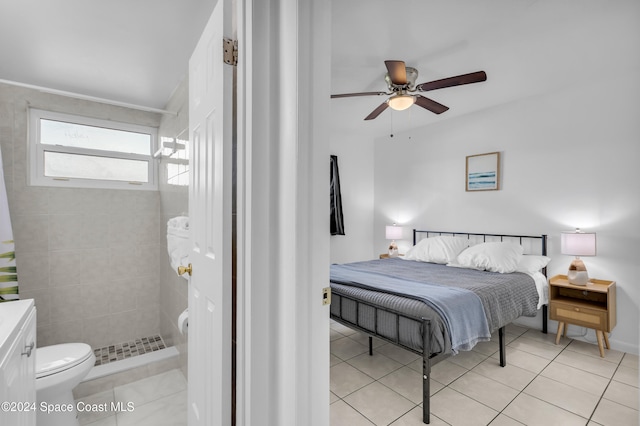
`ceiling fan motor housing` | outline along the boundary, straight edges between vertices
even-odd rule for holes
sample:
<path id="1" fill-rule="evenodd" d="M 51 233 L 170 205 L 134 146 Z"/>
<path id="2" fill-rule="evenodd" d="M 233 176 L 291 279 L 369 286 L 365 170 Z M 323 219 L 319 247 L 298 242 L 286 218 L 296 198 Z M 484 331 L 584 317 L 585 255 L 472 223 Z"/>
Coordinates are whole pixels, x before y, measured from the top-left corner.
<path id="1" fill-rule="evenodd" d="M 385 80 L 390 91 L 397 92 L 407 90 L 415 90 L 416 81 L 418 76 L 418 70 L 412 67 L 406 67 L 406 84 L 394 84 L 392 81 L 389 73 L 386 73 Z"/>

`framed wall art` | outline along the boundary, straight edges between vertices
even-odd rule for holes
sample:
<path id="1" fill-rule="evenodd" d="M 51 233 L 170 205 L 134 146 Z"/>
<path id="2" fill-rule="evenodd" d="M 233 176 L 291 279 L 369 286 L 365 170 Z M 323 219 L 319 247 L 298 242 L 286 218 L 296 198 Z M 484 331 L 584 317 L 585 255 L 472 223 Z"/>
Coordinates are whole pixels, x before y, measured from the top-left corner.
<path id="1" fill-rule="evenodd" d="M 466 157 L 466 191 L 479 191 L 500 190 L 500 152 L 491 152 L 491 153 L 472 155 Z"/>

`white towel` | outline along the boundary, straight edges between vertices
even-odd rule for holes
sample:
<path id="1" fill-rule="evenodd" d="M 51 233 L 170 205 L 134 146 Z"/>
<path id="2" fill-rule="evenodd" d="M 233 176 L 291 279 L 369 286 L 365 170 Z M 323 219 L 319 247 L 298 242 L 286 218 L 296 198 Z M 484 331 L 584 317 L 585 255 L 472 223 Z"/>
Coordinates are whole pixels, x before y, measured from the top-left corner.
<path id="1" fill-rule="evenodd" d="M 171 266 L 177 274 L 179 266 L 188 266 L 189 262 L 190 243 L 189 236 L 189 218 L 187 217 L 181 216 L 170 219 L 167 224 L 167 247 Z M 188 280 L 188 275 L 184 274 L 181 276 Z"/>
<path id="2" fill-rule="evenodd" d="M 168 229 L 170 228 L 174 229 L 189 230 L 189 217 L 183 216 L 179 216 L 169 219 L 169 220 L 167 224 Z"/>

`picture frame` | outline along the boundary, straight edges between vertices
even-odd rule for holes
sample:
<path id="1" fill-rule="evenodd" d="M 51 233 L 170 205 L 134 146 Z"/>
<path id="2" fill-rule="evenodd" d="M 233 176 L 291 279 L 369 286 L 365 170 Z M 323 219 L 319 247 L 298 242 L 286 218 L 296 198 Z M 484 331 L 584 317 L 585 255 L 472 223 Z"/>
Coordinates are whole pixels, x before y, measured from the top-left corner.
<path id="1" fill-rule="evenodd" d="M 500 152 L 492 152 L 490 153 L 471 155 L 466 157 L 466 165 L 465 180 L 467 192 L 500 190 Z"/>

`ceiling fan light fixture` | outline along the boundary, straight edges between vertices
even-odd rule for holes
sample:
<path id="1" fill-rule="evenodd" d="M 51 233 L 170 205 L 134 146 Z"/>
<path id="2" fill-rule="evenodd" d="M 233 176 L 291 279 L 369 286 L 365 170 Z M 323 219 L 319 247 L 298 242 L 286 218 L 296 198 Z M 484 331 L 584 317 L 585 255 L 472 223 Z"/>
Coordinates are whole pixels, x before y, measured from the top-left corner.
<path id="1" fill-rule="evenodd" d="M 486 72 L 480 71 L 450 77 L 423 83 L 415 85 L 419 73 L 415 68 L 406 66 L 405 62 L 400 60 L 384 60 L 387 71 L 385 78 L 388 88 L 387 92 L 367 92 L 336 94 L 332 94 L 330 98 L 340 98 L 360 96 L 375 96 L 392 95 L 372 111 L 364 120 L 371 120 L 376 118 L 390 106 L 393 110 L 402 111 L 408 109 L 414 104 L 435 114 L 441 114 L 447 111 L 448 107 L 420 94 L 414 92 L 426 92 L 434 90 L 480 82 L 487 80 Z"/>
<path id="2" fill-rule="evenodd" d="M 397 111 L 401 111 L 407 109 L 416 102 L 416 96 L 409 95 L 403 94 L 405 95 L 397 95 L 390 98 L 387 100 L 388 106 Z"/>

